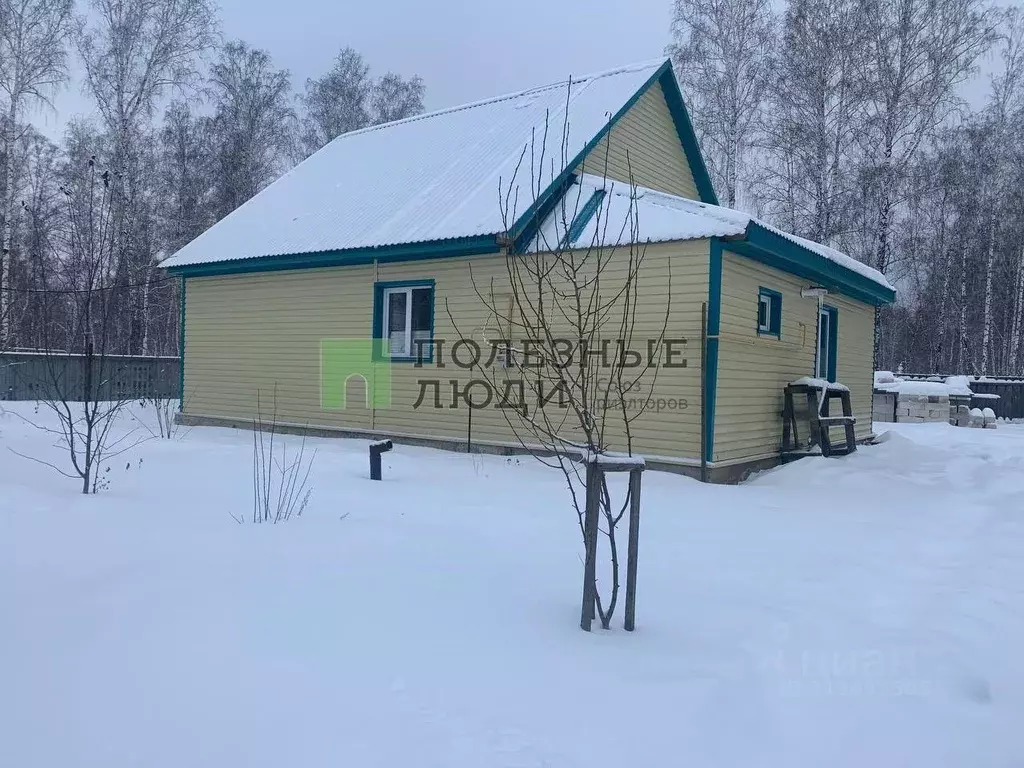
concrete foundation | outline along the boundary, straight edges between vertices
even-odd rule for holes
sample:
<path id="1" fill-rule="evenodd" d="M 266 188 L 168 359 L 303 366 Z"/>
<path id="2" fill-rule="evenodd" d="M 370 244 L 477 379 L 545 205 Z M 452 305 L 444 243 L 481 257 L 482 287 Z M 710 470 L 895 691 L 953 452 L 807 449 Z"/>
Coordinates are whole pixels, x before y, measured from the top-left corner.
<path id="1" fill-rule="evenodd" d="M 530 451 L 522 446 L 475 442 L 470 446 L 463 440 L 438 437 L 404 436 L 364 430 L 352 430 L 288 424 L 277 424 L 274 429 L 281 434 L 291 434 L 322 438 L 341 438 L 375 440 L 387 438 L 399 444 L 414 445 L 461 453 L 475 453 L 508 456 L 530 455 Z M 709 482 L 720 484 L 733 484 L 740 483 L 754 473 L 781 465 L 781 456 L 772 456 L 726 465 L 708 465 L 707 470 Z M 192 415 L 177 413 L 176 423 L 187 426 L 206 426 L 250 430 L 254 427 L 251 421 L 230 419 L 219 417 Z M 645 465 L 648 469 L 674 473 L 700 479 L 701 469 L 699 461 L 695 460 L 675 462 L 648 458 Z M 868 443 L 874 437 L 861 442 Z M 543 451 L 542 455 L 552 455 Z"/>

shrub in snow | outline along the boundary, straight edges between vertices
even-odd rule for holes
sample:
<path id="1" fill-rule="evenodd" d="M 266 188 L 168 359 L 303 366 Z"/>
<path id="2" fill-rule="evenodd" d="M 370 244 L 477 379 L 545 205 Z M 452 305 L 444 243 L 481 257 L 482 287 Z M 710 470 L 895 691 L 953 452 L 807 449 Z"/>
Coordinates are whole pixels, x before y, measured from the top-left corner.
<path id="1" fill-rule="evenodd" d="M 155 425 L 151 425 L 147 418 L 138 418 L 138 422 L 153 438 L 172 439 L 177 433 L 178 425 L 174 419 L 177 401 L 169 399 L 153 398 L 145 398 L 140 401 L 140 405 L 148 418 L 148 411 L 152 411 Z"/>
<path id="2" fill-rule="evenodd" d="M 301 515 L 308 503 L 313 488 L 307 484 L 316 453 L 306 457 L 306 434 L 302 434 L 298 448 L 290 448 L 286 439 L 277 432 L 276 386 L 275 386 L 273 412 L 270 423 L 264 422 L 260 407 L 260 398 L 257 392 L 257 412 L 253 426 L 253 488 L 254 494 L 253 523 L 280 523 Z"/>

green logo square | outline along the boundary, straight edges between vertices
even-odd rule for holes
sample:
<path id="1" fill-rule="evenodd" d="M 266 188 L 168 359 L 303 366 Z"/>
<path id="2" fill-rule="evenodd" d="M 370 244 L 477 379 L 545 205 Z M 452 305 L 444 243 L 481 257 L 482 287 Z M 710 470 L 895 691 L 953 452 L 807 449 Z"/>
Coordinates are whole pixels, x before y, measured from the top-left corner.
<path id="1" fill-rule="evenodd" d="M 322 339 L 320 344 L 321 390 L 321 407 L 325 410 L 341 410 L 346 408 L 346 391 L 349 380 L 354 377 L 361 378 L 365 385 L 366 408 L 388 408 L 391 404 L 391 363 L 387 358 L 386 339 Z"/>

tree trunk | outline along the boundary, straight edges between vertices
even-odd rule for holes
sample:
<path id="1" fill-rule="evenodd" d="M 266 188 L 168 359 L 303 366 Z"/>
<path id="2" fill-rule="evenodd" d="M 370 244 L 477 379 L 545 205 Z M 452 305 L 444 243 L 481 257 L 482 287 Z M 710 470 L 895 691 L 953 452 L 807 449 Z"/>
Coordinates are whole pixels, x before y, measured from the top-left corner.
<path id="1" fill-rule="evenodd" d="M 4 134 L 3 217 L 3 229 L 0 235 L 0 349 L 7 348 L 12 342 L 12 329 L 11 306 L 14 298 L 12 292 L 13 259 L 12 250 L 14 212 L 16 195 L 14 153 L 16 141 L 17 95 L 11 97 Z"/>
<path id="2" fill-rule="evenodd" d="M 961 257 L 960 284 L 960 313 L 958 333 L 959 343 L 959 372 L 966 373 L 968 369 L 967 320 L 967 250 L 963 247 Z"/>
<path id="3" fill-rule="evenodd" d="M 1009 348 L 1009 374 L 1016 375 L 1020 373 L 1019 360 L 1021 345 L 1021 335 L 1024 327 L 1024 250 L 1022 250 L 1016 269 L 1014 301 L 1012 308 L 1012 321 Z"/>
<path id="4" fill-rule="evenodd" d="M 995 251 L 995 241 L 997 228 L 994 210 L 990 214 L 989 240 L 986 258 L 986 275 L 984 297 L 982 354 L 981 370 L 982 374 L 989 374 L 992 315 L 991 307 L 992 303 L 993 274 Z"/>
<path id="5" fill-rule="evenodd" d="M 937 338 L 933 349 L 931 371 L 937 371 L 944 368 L 953 368 L 953 357 L 952 350 L 946 350 L 946 332 L 949 321 L 948 314 L 942 310 L 950 305 L 950 285 L 952 270 L 952 253 L 946 247 L 945 239 L 946 231 L 946 210 L 948 194 L 944 193 L 942 199 L 940 214 L 940 226 L 938 244 L 939 255 L 943 264 L 943 274 L 937 322 Z"/>
<path id="6" fill-rule="evenodd" d="M 892 204 L 891 183 L 891 162 L 893 149 L 891 141 L 887 138 L 883 166 L 881 193 L 879 209 L 878 242 L 875 268 L 884 275 L 887 271 L 889 258 L 889 233 Z M 874 337 L 874 367 L 877 371 L 881 365 L 881 348 L 882 340 L 881 311 L 876 306 Z"/>
<path id="7" fill-rule="evenodd" d="M 142 342 L 141 346 L 143 355 L 147 355 L 151 354 L 150 349 L 150 290 L 151 280 L 153 273 L 153 262 L 150 261 L 146 269 L 146 275 L 143 290 L 141 315 L 142 335 Z"/>

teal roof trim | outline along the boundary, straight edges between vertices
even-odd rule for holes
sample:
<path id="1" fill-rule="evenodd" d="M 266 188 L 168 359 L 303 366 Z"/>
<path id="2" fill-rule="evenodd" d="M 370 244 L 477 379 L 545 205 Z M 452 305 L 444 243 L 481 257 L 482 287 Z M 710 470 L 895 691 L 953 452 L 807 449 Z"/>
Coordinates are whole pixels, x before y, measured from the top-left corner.
<path id="1" fill-rule="evenodd" d="M 587 225 L 599 209 L 602 202 L 606 194 L 606 190 L 602 189 L 598 189 L 591 196 L 584 205 L 578 212 L 571 223 L 564 242 L 565 245 L 571 245 L 578 239 Z"/>
<path id="2" fill-rule="evenodd" d="M 374 247 L 260 257 L 180 266 L 167 268 L 169 273 L 190 277 L 225 275 L 259 272 L 371 264 L 375 262 L 388 263 L 500 253 L 500 247 L 494 234 L 474 237 Z"/>
<path id="3" fill-rule="evenodd" d="M 747 227 L 744 240 L 730 240 L 725 244 L 728 249 L 744 256 L 789 273 L 813 281 L 829 290 L 875 306 L 890 303 L 895 300 L 895 291 L 878 283 L 866 276 L 846 267 L 762 226 L 754 220 Z"/>
<path id="4" fill-rule="evenodd" d="M 558 198 L 568 189 L 572 182 L 569 177 L 574 176 L 586 156 L 604 139 L 619 120 L 633 107 L 652 85 L 661 81 L 667 73 L 676 91 L 681 105 L 681 96 L 672 74 L 670 61 L 666 60 L 652 75 L 585 145 L 582 150 L 571 159 L 537 199 L 515 222 L 510 233 L 516 245 L 517 252 L 528 245 L 531 238 L 523 235 L 532 224 L 534 234 L 539 224 L 545 219 L 544 211 L 550 212 Z M 696 139 L 687 116 L 685 125 L 681 127 L 678 113 L 672 112 L 673 119 L 681 138 L 688 131 L 696 148 Z M 684 150 L 693 169 L 694 163 L 684 141 Z M 697 149 L 697 161 L 701 169 L 705 167 Z M 681 113 L 685 118 L 685 106 Z M 715 200 L 701 200 L 706 203 Z"/>
<path id="5" fill-rule="evenodd" d="M 552 212 L 558 203 L 564 196 L 577 178 L 575 173 L 570 172 L 557 180 L 557 187 L 554 183 L 548 187 L 534 205 L 530 218 L 525 220 L 521 217 L 522 227 L 518 225 L 512 229 L 516 233 L 513 242 L 513 250 L 517 253 L 522 253 L 529 247 L 542 224 Z"/>
<path id="6" fill-rule="evenodd" d="M 666 101 L 694 179 L 701 202 L 720 205 L 700 149 L 698 141 L 684 101 L 682 93 L 669 61 L 660 70 L 659 79 Z"/>

